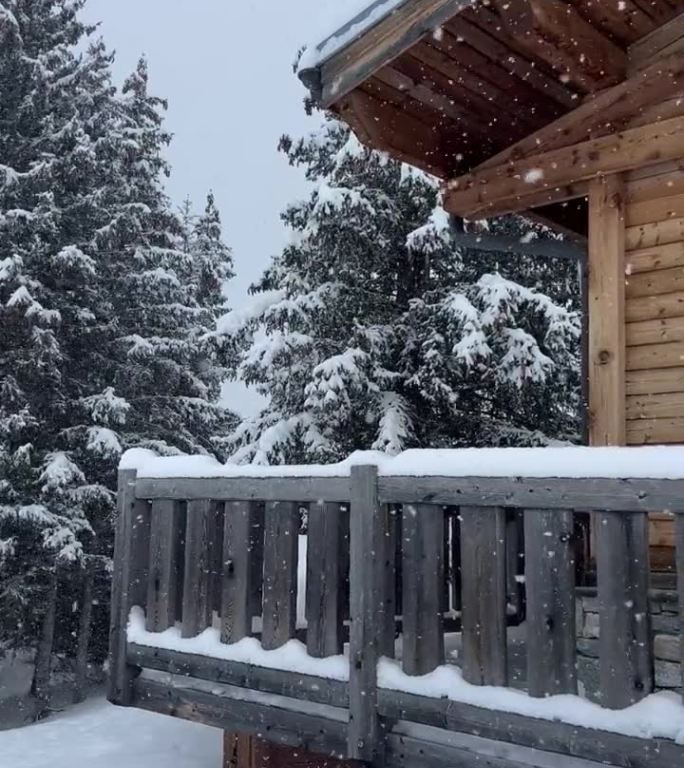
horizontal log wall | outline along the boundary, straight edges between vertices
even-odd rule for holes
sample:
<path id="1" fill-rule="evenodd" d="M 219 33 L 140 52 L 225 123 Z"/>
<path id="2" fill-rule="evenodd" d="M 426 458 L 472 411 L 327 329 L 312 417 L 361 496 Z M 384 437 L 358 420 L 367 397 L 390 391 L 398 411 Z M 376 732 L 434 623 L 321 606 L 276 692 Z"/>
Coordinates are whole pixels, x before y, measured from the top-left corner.
<path id="1" fill-rule="evenodd" d="M 626 393 L 627 443 L 634 445 L 684 442 L 684 172 L 679 163 L 661 168 L 655 174 L 629 180 L 626 186 L 625 222 L 626 226 Z"/>

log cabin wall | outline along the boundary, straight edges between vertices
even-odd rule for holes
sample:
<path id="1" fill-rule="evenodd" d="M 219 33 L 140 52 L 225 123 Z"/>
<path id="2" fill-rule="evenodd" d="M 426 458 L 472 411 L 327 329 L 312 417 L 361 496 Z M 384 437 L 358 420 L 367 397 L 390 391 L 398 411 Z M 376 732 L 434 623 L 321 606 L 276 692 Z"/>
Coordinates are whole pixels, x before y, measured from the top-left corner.
<path id="1" fill-rule="evenodd" d="M 626 293 L 625 312 L 626 334 L 626 442 L 630 445 L 684 443 L 684 162 L 677 164 L 634 172 L 626 184 L 625 222 L 626 226 L 625 249 Z M 675 535 L 673 518 L 665 512 L 651 514 L 650 534 L 652 567 L 658 570 L 672 569 L 674 561 Z"/>

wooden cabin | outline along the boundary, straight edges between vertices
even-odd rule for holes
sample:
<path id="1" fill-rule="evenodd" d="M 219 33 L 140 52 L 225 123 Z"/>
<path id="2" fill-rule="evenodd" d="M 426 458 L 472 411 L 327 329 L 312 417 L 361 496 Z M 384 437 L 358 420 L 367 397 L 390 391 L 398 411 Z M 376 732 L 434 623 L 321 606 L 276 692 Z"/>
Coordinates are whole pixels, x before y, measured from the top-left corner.
<path id="1" fill-rule="evenodd" d="M 451 214 L 471 220 L 515 213 L 541 220 L 580 243 L 588 254 L 588 347 L 589 440 L 592 445 L 684 444 L 684 14 L 682 0 L 561 0 L 411 1 L 380 0 L 320 45 L 301 74 L 318 103 L 339 115 L 367 145 L 438 176 L 444 183 L 444 205 Z M 673 567 L 674 527 L 670 516 L 655 512 L 651 520 L 652 563 L 656 569 Z"/>
<path id="2" fill-rule="evenodd" d="M 113 579 L 109 698 L 112 702 L 205 723 L 241 736 L 226 736 L 226 765 L 233 767 L 328 766 L 357 761 L 389 768 L 597 768 L 672 768 L 684 764 L 684 707 L 672 692 L 684 690 L 684 447 L 684 346 L 684 1 L 676 0 L 369 0 L 369 6 L 306 55 L 300 74 L 316 101 L 348 123 L 363 142 L 442 178 L 445 208 L 455 216 L 473 220 L 515 212 L 545 221 L 587 254 L 589 448 L 531 449 L 501 473 L 501 454 L 449 452 L 421 461 L 411 456 L 364 466 L 265 468 L 225 467 L 177 458 L 125 460 L 119 472 L 119 509 Z M 589 511 L 595 519 L 596 585 L 578 588 L 576 519 Z M 649 569 L 649 560 L 668 564 L 678 576 L 663 586 Z M 644 696 L 666 689 L 654 706 L 638 707 Z"/>

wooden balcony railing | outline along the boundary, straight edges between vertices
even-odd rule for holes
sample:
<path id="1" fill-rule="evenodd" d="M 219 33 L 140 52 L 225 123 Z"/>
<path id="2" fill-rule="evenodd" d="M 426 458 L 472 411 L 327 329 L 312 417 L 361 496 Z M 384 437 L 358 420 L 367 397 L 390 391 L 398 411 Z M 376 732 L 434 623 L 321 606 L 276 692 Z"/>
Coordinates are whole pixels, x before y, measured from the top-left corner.
<path id="1" fill-rule="evenodd" d="M 346 757 L 372 762 L 397 749 L 389 723 L 400 720 L 452 728 L 456 717 L 462 730 L 599 761 L 622 755 L 620 765 L 661 766 L 680 764 L 684 751 L 672 742 L 648 749 L 636 739 L 597 744 L 560 724 L 538 724 L 537 729 L 509 718 L 505 725 L 485 724 L 475 708 L 464 706 L 455 715 L 452 702 L 378 689 L 378 661 L 399 649 L 404 674 L 421 677 L 444 664 L 446 631 L 460 631 L 460 663 L 465 681 L 478 686 L 509 686 L 507 626 L 525 610 L 527 670 L 524 686 L 532 698 L 578 693 L 575 612 L 576 560 L 575 514 L 594 513 L 600 626 L 600 704 L 609 710 L 628 707 L 654 691 L 653 639 L 649 622 L 648 512 L 665 510 L 684 515 L 684 480 L 408 477 L 379 475 L 377 466 L 354 466 L 342 477 L 137 478 L 135 470 L 121 470 L 112 613 L 110 699 L 123 705 L 170 707 L 156 683 L 135 681 L 140 668 L 158 669 L 348 709 L 339 751 Z M 256 634 L 264 649 L 277 649 L 294 637 L 302 639 L 311 658 L 340 655 L 348 642 L 349 683 L 221 663 L 128 643 L 126 628 L 132 606 L 144 608 L 146 629 L 155 634 L 179 624 L 183 638 L 192 638 L 211 626 L 220 627 L 220 641 L 229 645 Z M 297 622 L 299 536 L 307 536 L 305 624 Z M 684 614 L 684 518 L 679 517 L 679 613 Z"/>

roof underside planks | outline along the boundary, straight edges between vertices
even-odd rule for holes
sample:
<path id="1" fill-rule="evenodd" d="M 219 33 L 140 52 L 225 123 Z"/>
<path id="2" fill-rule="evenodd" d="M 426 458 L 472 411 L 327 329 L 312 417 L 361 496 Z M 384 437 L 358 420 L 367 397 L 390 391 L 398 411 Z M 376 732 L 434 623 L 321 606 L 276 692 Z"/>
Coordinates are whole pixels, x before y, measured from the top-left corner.
<path id="1" fill-rule="evenodd" d="M 602 0 L 407 0 L 316 68 L 301 74 L 321 105 L 334 111 L 353 127 L 363 142 L 446 180 L 465 175 L 483 165 L 503 168 L 514 160 L 570 144 L 593 140 L 633 125 L 635 119 L 669 100 L 664 120 L 683 114 L 681 77 L 684 48 L 684 0 L 625 0 L 619 4 Z M 553 194 L 542 193 L 526 202 L 552 221 L 578 232 L 584 217 L 583 203 L 570 205 L 566 201 L 587 193 L 581 182 Z M 458 213 L 492 215 L 499 212 L 485 203 L 466 210 L 451 209 Z M 524 210 L 524 204 L 514 204 L 510 210 Z"/>

